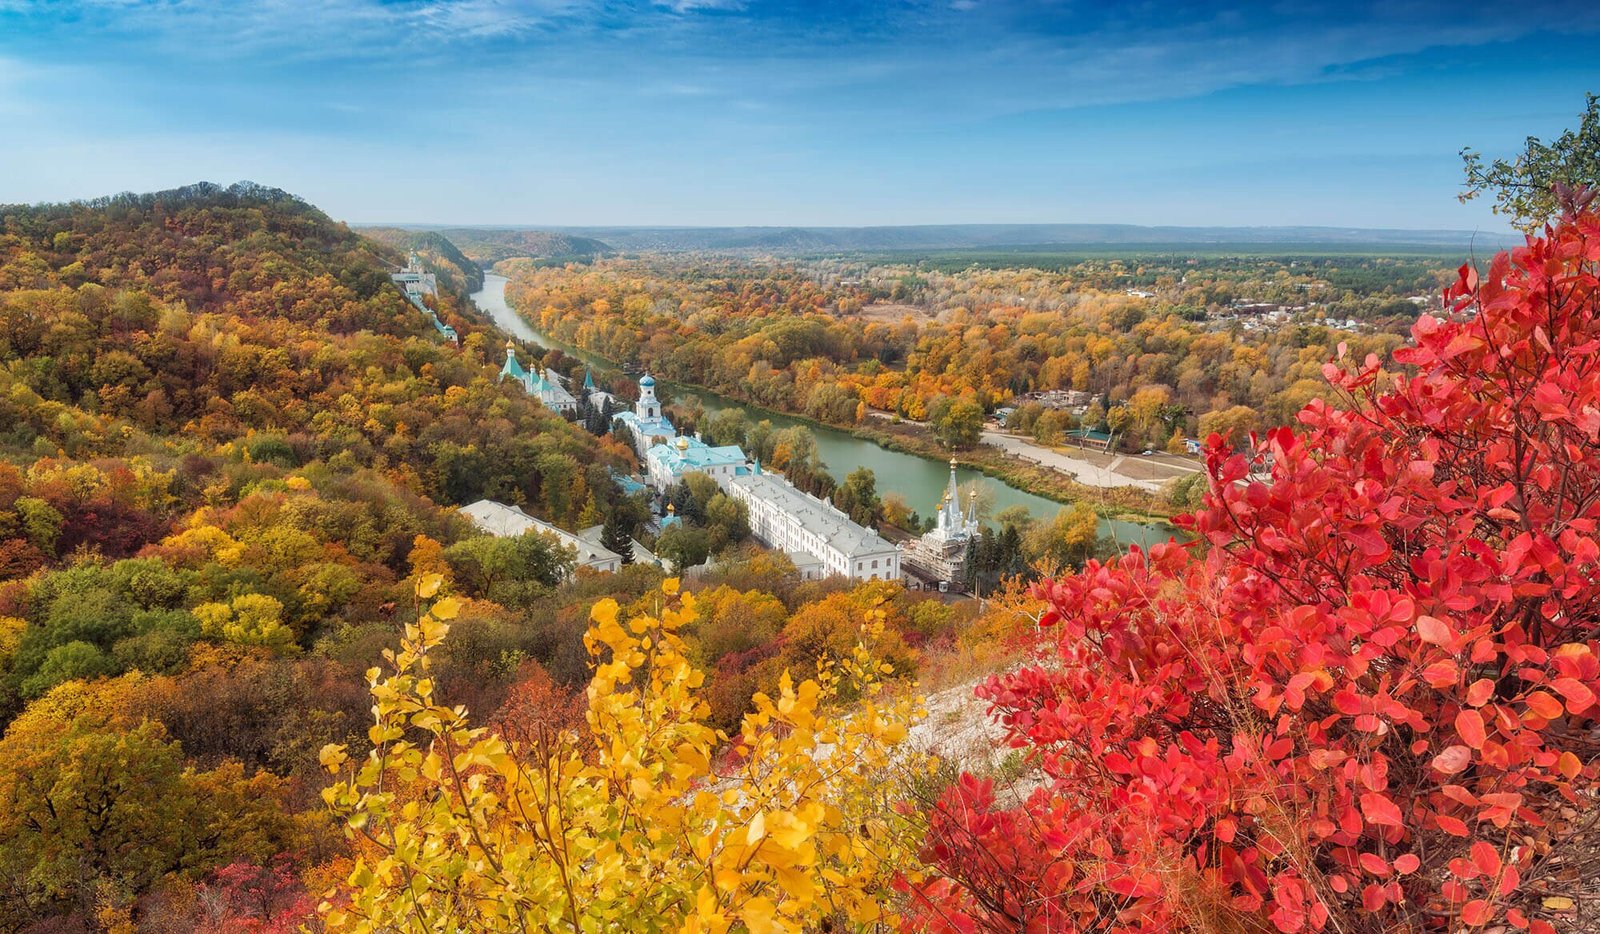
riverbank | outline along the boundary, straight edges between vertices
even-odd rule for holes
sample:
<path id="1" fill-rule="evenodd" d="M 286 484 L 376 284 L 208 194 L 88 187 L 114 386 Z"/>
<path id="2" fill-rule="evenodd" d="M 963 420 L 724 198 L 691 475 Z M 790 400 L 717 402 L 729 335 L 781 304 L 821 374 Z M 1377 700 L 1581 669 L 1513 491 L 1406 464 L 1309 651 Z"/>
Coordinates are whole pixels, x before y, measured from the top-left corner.
<path id="1" fill-rule="evenodd" d="M 707 414 L 725 408 L 742 409 L 751 421 L 770 420 L 780 427 L 800 424 L 813 432 L 821 455 L 837 481 L 858 466 L 870 467 L 878 478 L 880 492 L 899 492 L 918 513 L 930 514 L 947 484 L 950 453 L 930 435 L 919 436 L 913 426 L 834 424 L 749 402 L 739 392 L 727 392 L 660 371 L 653 373 L 667 395 L 692 404 L 695 398 Z M 1166 521 L 1172 513 L 1159 501 L 1112 494 L 1076 483 L 1069 476 L 1008 458 L 998 449 L 956 452 L 961 484 L 976 483 L 988 489 L 988 501 L 995 512 L 1016 505 L 1024 505 L 1037 520 L 1049 521 L 1064 504 L 1088 503 L 1101 517 L 1101 535 L 1120 542 L 1144 544 L 1163 539 L 1174 531 Z M 504 329 L 547 349 L 557 349 L 590 363 L 598 371 L 624 371 L 620 364 L 592 351 L 573 346 L 538 331 L 505 300 L 506 277 L 489 274 L 483 292 L 473 296 L 474 302 Z"/>
<path id="2" fill-rule="evenodd" d="M 951 451 L 935 438 L 927 426 L 911 422 L 889 423 L 837 424 L 751 402 L 727 390 L 670 377 L 659 378 L 669 390 L 677 386 L 695 394 L 724 397 L 746 408 L 812 427 L 842 432 L 893 452 L 937 462 L 955 460 L 958 464 L 1026 493 L 1069 506 L 1087 502 L 1103 518 L 1137 523 L 1168 522 L 1176 512 L 1161 496 L 1134 487 L 1102 488 L 1082 484 L 1055 470 L 1019 461 L 999 448 L 981 444 L 973 448 Z"/>
<path id="3" fill-rule="evenodd" d="M 1176 511 L 1160 495 L 1134 487 L 1099 487 L 1082 484 L 1055 470 L 1021 461 L 997 447 L 981 444 L 973 448 L 951 452 L 936 439 L 928 428 L 910 423 L 883 423 L 879 425 L 864 425 L 845 427 L 856 436 L 896 451 L 931 459 L 947 459 L 953 456 L 957 462 L 1010 485 L 1064 504 L 1089 503 L 1101 516 L 1132 521 L 1169 521 Z"/>

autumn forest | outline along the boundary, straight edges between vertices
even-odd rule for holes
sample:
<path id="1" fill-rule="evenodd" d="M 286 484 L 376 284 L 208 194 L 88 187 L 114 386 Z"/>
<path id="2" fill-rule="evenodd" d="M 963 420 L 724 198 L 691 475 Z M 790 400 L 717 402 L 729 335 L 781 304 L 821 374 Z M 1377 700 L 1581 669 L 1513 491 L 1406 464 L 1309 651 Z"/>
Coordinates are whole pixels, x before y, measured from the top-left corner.
<path id="1" fill-rule="evenodd" d="M 1577 134 L 1511 162 L 1465 158 L 1469 194 L 1492 195 L 1528 235 L 1487 257 L 1424 248 L 832 249 L 619 249 L 579 233 L 348 226 L 286 191 L 243 182 L 0 209 L 0 931 L 25 932 L 942 932 L 1556 932 L 1593 930 L 1600 905 L 1600 366 L 1600 227 L 1592 155 L 1600 121 L 1593 96 Z M 763 546 L 753 506 L 701 471 L 661 488 L 617 414 L 654 386 L 685 435 L 740 449 L 829 517 L 888 537 L 897 555 L 949 529 L 909 508 L 890 475 L 829 472 L 816 433 L 837 430 L 957 469 L 961 461 L 1060 507 L 1049 514 L 971 507 L 966 575 L 950 588 L 804 571 L 805 554 Z M 1168 482 L 1115 491 L 1007 463 L 988 441 L 1001 431 L 1043 451 L 1094 438 L 1108 457 L 1187 457 L 1193 468 Z M 511 340 L 469 296 L 503 274 L 510 308 L 549 342 Z M 488 499 L 551 531 L 493 535 L 461 508 Z M 783 426 L 674 399 L 673 386 L 702 388 L 788 419 Z M 508 351 L 549 387 L 600 383 L 561 412 L 509 374 Z M 1146 547 L 1105 538 L 1101 522 L 1128 515 L 1164 532 Z M 598 571 L 570 538 L 588 529 L 619 564 Z M 410 262 L 438 279 L 422 296 L 399 284 Z"/>

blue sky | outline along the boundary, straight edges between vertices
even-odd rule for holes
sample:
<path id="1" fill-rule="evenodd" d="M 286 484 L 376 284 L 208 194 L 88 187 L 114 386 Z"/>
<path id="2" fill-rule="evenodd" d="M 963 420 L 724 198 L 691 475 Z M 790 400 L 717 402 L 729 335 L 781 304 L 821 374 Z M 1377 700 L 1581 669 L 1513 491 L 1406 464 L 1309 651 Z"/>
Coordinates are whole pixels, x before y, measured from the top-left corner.
<path id="1" fill-rule="evenodd" d="M 540 225 L 681 224 L 865 225 L 964 222 L 1110 222 L 1504 229 L 1484 203 L 1458 205 L 1461 146 L 1507 155 L 1528 135 L 1551 136 L 1576 123 L 1585 91 L 1600 90 L 1600 2 L 1565 0 L 1488 4 L 1410 0 L 1379 2 L 1116 3 L 1109 0 L 818 0 L 228 0 L 0 0 L 0 202 L 66 199 L 208 181 L 252 180 L 297 192 L 345 221 Z"/>

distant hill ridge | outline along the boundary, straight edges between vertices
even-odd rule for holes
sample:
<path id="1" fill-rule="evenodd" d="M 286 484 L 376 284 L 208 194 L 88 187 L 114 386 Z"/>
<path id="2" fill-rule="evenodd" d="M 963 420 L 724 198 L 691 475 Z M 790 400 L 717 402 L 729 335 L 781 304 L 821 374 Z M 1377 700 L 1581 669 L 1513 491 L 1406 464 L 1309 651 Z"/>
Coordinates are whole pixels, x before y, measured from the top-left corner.
<path id="1" fill-rule="evenodd" d="M 643 251 L 740 250 L 795 253 L 843 251 L 1028 247 L 1033 248 L 1129 244 L 1195 245 L 1218 244 L 1320 244 L 1433 246 L 1455 250 L 1476 246 L 1491 248 L 1506 236 L 1502 233 L 1439 229 L 1352 228 L 1317 226 L 1146 226 L 1127 224 L 955 224 L 941 225 L 849 227 L 719 227 L 621 226 L 514 228 L 436 228 L 473 256 L 473 244 L 496 260 L 511 255 L 590 255 L 610 250 Z"/>

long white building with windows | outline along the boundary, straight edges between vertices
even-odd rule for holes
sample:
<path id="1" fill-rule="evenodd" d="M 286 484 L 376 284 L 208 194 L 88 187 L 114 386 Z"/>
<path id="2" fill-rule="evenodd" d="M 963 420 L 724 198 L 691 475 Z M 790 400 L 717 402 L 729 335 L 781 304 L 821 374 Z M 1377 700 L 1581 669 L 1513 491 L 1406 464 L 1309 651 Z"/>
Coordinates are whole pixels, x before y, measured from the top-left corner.
<path id="1" fill-rule="evenodd" d="M 752 535 L 766 547 L 792 554 L 797 552 L 814 557 L 821 568 L 806 576 L 843 576 L 855 580 L 899 580 L 900 576 L 900 548 L 852 521 L 847 514 L 828 503 L 799 490 L 782 477 L 762 472 L 758 463 L 748 472 L 728 478 L 721 484 L 728 495 L 746 504 Z"/>

